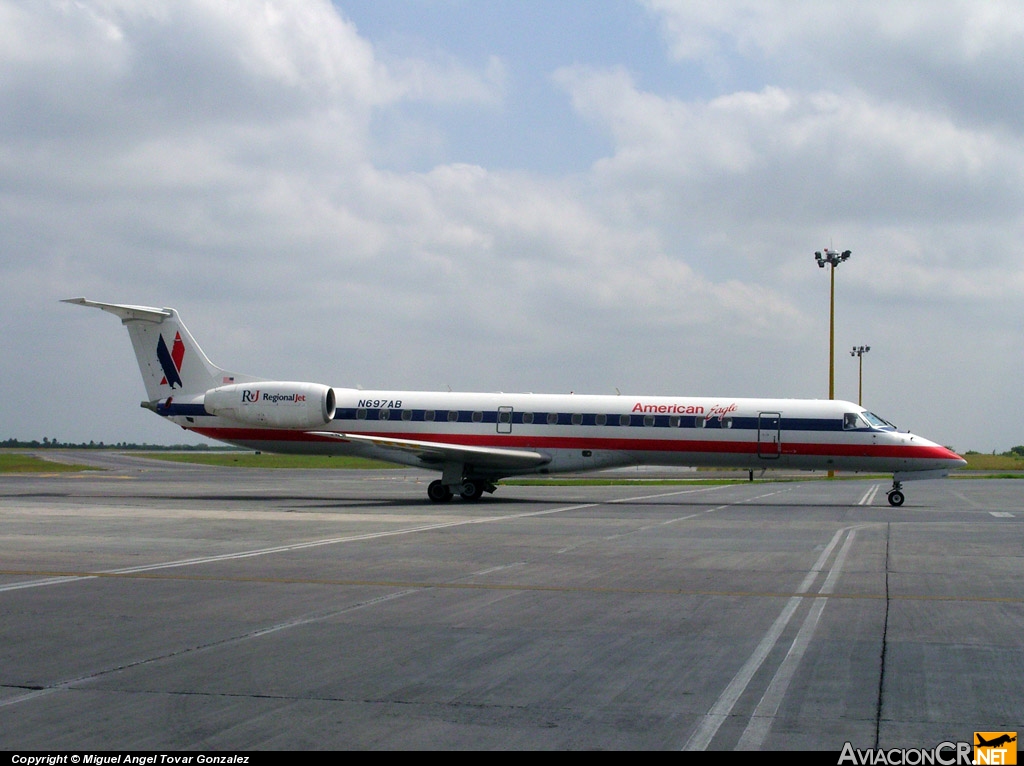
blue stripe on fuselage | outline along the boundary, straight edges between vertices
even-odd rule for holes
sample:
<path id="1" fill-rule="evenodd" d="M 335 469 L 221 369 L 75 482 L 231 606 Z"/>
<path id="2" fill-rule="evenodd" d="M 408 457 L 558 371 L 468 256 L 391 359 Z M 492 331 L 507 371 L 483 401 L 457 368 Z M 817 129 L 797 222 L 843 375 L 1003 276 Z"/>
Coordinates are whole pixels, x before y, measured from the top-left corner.
<path id="1" fill-rule="evenodd" d="M 498 411 L 473 410 L 357 408 L 337 408 L 334 421 L 377 421 L 455 423 L 498 423 Z M 731 416 L 731 426 L 723 426 L 722 421 L 716 418 L 708 418 L 701 427 L 696 425 L 698 418 L 690 415 L 672 415 L 626 414 L 629 419 L 628 424 L 619 422 L 623 413 L 603 413 L 607 421 L 599 427 L 634 427 L 724 429 L 757 430 L 759 426 L 759 417 Z M 513 411 L 511 425 L 530 426 L 548 425 L 571 426 L 597 426 L 598 413 L 579 413 L 555 412 L 556 421 L 549 423 L 548 418 L 552 413 L 537 411 L 529 412 Z M 790 418 L 782 417 L 780 429 L 794 431 L 844 431 L 842 418 Z M 449 412 L 457 412 L 457 419 L 449 420 Z M 532 422 L 524 422 L 524 414 L 533 416 Z M 653 418 L 653 425 L 646 425 L 644 420 L 649 417 Z M 580 417 L 580 422 L 573 422 L 573 415 Z M 428 421 L 425 413 L 432 413 L 433 417 Z M 855 429 L 861 431 L 870 431 L 875 429 Z M 769 429 L 762 424 L 765 431 Z"/>
<path id="2" fill-rule="evenodd" d="M 163 416 L 201 417 L 210 415 L 202 404 L 178 404 L 172 402 L 170 405 L 158 407 L 157 413 Z"/>
<path id="3" fill-rule="evenodd" d="M 755 416 L 731 416 L 731 425 L 726 426 L 717 418 L 708 418 L 701 427 L 697 425 L 698 418 L 690 415 L 676 415 L 626 414 L 628 425 L 619 421 L 624 413 L 604 413 L 605 423 L 598 426 L 598 413 L 578 413 L 560 412 L 554 413 L 556 421 L 549 424 L 548 417 L 553 413 L 512 411 L 511 426 L 538 426 L 547 425 L 572 426 L 677 428 L 703 430 L 758 430 L 760 420 Z M 424 422 L 469 424 L 467 423 L 497 424 L 499 412 L 472 410 L 353 408 L 338 408 L 334 417 L 334 422 Z M 842 418 L 794 418 L 782 417 L 780 430 L 813 432 L 844 431 Z M 161 416 L 204 417 L 210 416 L 202 404 L 181 404 L 173 402 L 157 411 Z M 449 420 L 449 412 L 457 412 L 457 420 Z M 532 423 L 524 421 L 524 415 L 533 415 Z M 654 418 L 651 425 L 645 425 L 645 418 Z M 855 431 L 887 430 L 862 428 Z M 433 418 L 428 421 L 426 415 L 433 412 Z M 770 426 L 762 425 L 763 430 L 772 430 Z M 572 422 L 575 414 L 581 422 Z"/>

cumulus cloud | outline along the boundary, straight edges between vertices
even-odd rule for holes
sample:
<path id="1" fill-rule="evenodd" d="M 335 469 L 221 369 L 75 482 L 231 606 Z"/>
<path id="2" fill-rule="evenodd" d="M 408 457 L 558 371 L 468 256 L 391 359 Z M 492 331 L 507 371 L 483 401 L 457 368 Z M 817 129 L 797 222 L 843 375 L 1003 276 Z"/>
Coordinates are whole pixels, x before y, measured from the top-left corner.
<path id="1" fill-rule="evenodd" d="M 750 76 L 752 61 L 761 76 L 794 83 L 814 90 L 826 82 L 843 89 L 855 86 L 885 98 L 955 113 L 964 120 L 1020 126 L 1020 111 L 1008 94 L 1018 93 L 1024 72 L 1024 61 L 1014 53 L 1024 32 L 1024 21 L 1017 3 L 1007 0 L 980 3 L 969 0 L 910 0 L 896 4 L 879 0 L 855 3 L 776 0 L 738 0 L 726 3 L 679 0 L 641 0 L 661 23 L 670 51 L 677 60 L 696 62 L 724 81 Z"/>
<path id="2" fill-rule="evenodd" d="M 1019 65 L 1008 49 L 1002 6 L 951 5 L 951 19 L 930 20 L 920 6 L 886 16 L 881 5 L 847 6 L 645 2 L 665 35 L 665 67 L 703 66 L 726 86 L 674 89 L 638 73 L 636 60 L 608 66 L 544 56 L 555 94 L 570 104 L 580 129 L 604 133 L 609 150 L 570 174 L 464 161 L 435 113 L 464 120 L 527 119 L 511 105 L 523 63 L 487 53 L 470 63 L 438 43 L 417 47 L 415 55 L 383 54 L 338 5 L 316 1 L 104 0 L 26 4 L 0 0 L 0 272 L 5 326 L 27 328 L 4 338 L 6 359 L 44 349 L 51 366 L 85 372 L 0 379 L 0 396 L 27 396 L 22 412 L 41 409 L 30 396 L 61 402 L 110 383 L 94 362 L 126 342 L 102 317 L 73 317 L 55 299 L 81 293 L 102 300 L 177 306 L 216 362 L 251 373 L 371 386 L 479 388 L 822 395 L 820 311 L 827 293 L 810 254 L 833 237 L 857 259 L 842 271 L 847 321 L 876 336 L 855 339 L 907 361 L 889 361 L 889 413 L 903 405 L 916 368 L 935 370 L 928 333 L 958 333 L 948 307 L 988 307 L 1002 317 L 1014 314 L 1024 279 L 1012 245 L 1020 233 L 1021 143 L 1007 105 L 972 106 L 948 73 L 972 84 L 1004 63 L 1004 85 Z M 931 84 L 905 97 L 862 56 L 816 58 L 827 13 L 846 23 L 843 51 L 873 51 L 898 73 Z M 379 158 L 412 150 L 428 158 L 411 168 L 385 166 Z M 70 320 L 103 343 L 61 342 Z M 115 402 L 80 427 L 84 439 L 110 417 Z M 948 31 L 951 50 L 935 53 L 929 45 Z M 1001 374 L 979 349 L 976 360 L 996 380 Z M 130 358 L 118 378 L 136 384 Z"/>
<path id="3" fill-rule="evenodd" d="M 97 206 L 107 199 L 102 215 L 121 220 L 127 230 L 148 231 L 164 250 L 209 252 L 246 243 L 255 230 L 264 230 L 266 248 L 309 241 L 310 233 L 349 234 L 359 216 L 358 189 L 370 173 L 367 162 L 373 146 L 369 126 L 372 110 L 407 99 L 494 99 L 500 66 L 476 75 L 461 67 L 432 70 L 419 61 L 404 61 L 393 72 L 375 58 L 372 46 L 328 2 L 282 2 L 276 4 L 183 2 L 39 4 L 34 13 L 5 3 L 5 36 L 18 42 L 2 49 L 9 75 L 0 84 L 0 107 L 5 112 L 3 174 L 41 191 L 55 221 L 77 215 L 96 222 Z M 81 233 L 97 228 L 80 219 L 74 228 Z M 300 220 L 311 212 L 325 228 Z"/>
<path id="4" fill-rule="evenodd" d="M 615 153 L 594 163 L 594 178 L 636 210 L 636 216 L 686 238 L 696 236 L 733 252 L 728 261 L 748 263 L 763 279 L 796 274 L 775 264 L 750 242 L 778 241 L 778 229 L 807 230 L 809 224 L 846 233 L 849 239 L 875 243 L 883 253 L 900 253 L 859 279 L 872 292 L 920 295 L 938 290 L 943 294 L 1010 298 L 1024 279 L 1024 270 L 1012 249 L 995 247 L 987 231 L 994 223 L 1020 230 L 1024 159 L 1019 138 L 997 125 L 955 122 L 944 110 L 932 111 L 877 98 L 863 91 L 805 91 L 769 86 L 758 92 L 735 92 L 707 100 L 690 100 L 642 91 L 625 70 L 596 70 L 575 65 L 555 74 L 581 115 L 613 136 Z M 993 281 L 992 271 L 998 269 L 1004 278 Z M 739 236 L 722 241 L 725 230 Z M 701 255 L 690 262 L 701 265 Z"/>

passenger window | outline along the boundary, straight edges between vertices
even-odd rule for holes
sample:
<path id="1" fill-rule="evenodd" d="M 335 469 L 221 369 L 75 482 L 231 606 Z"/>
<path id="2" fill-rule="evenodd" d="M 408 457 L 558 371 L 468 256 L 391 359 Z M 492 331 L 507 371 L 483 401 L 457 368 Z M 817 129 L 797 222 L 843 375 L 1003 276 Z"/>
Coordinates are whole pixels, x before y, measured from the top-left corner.
<path id="1" fill-rule="evenodd" d="M 410 421 L 413 414 L 411 410 L 403 410 L 401 416 L 403 421 Z"/>
<path id="2" fill-rule="evenodd" d="M 578 413 L 573 413 L 571 417 L 571 423 L 574 425 L 581 425 L 583 421 L 582 414 Z"/>
<path id="3" fill-rule="evenodd" d="M 456 410 L 452 410 L 448 412 L 447 418 L 449 422 L 457 422 L 459 419 L 459 412 Z"/>
<path id="4" fill-rule="evenodd" d="M 547 423 L 553 425 L 558 423 L 558 413 L 552 412 L 553 413 L 548 413 L 547 418 Z"/>
<path id="5" fill-rule="evenodd" d="M 649 427 L 653 426 L 655 422 L 655 416 L 650 414 L 644 416 L 644 426 Z"/>
<path id="6" fill-rule="evenodd" d="M 629 426 L 630 424 L 631 416 L 627 414 L 621 414 L 619 420 L 620 426 Z"/>
<path id="7" fill-rule="evenodd" d="M 424 421 L 429 422 L 434 421 L 435 417 L 435 412 L 432 410 L 424 410 Z"/>
<path id="8" fill-rule="evenodd" d="M 597 414 L 595 417 L 595 424 L 599 426 L 604 426 L 607 422 L 607 416 L 604 414 Z"/>
<path id="9" fill-rule="evenodd" d="M 524 412 L 522 415 L 522 420 L 523 424 L 532 424 L 534 421 L 534 414 L 531 412 Z"/>
<path id="10" fill-rule="evenodd" d="M 479 423 L 483 421 L 483 413 L 479 411 L 474 411 L 472 414 L 472 421 L 475 423 Z"/>
<path id="11" fill-rule="evenodd" d="M 673 428 L 679 428 L 681 425 L 681 420 L 680 416 L 676 415 L 672 415 L 669 419 L 669 426 Z"/>
<path id="12" fill-rule="evenodd" d="M 362 408 L 356 410 L 356 418 L 360 420 L 365 420 L 367 417 L 367 410 Z"/>

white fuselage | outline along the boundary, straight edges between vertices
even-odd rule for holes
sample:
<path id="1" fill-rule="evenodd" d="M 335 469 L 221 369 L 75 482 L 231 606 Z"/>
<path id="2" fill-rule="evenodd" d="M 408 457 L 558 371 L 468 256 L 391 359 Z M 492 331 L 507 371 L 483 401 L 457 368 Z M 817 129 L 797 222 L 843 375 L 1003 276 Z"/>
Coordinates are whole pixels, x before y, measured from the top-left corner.
<path id="1" fill-rule="evenodd" d="M 632 465 L 763 467 L 892 472 L 933 471 L 960 467 L 964 460 L 943 446 L 887 425 L 871 426 L 867 421 L 847 418 L 864 412 L 863 408 L 845 401 L 687 397 L 460 393 L 401 391 L 369 391 L 335 388 L 336 409 L 332 420 L 317 431 L 243 426 L 221 417 L 172 418 L 182 426 L 215 439 L 267 451 L 315 454 L 353 454 L 436 469 L 414 454 L 403 455 L 365 441 L 346 441 L 327 436 L 331 433 L 487 448 L 537 451 L 550 459 L 542 465 L 477 471 L 490 476 L 589 470 Z"/>

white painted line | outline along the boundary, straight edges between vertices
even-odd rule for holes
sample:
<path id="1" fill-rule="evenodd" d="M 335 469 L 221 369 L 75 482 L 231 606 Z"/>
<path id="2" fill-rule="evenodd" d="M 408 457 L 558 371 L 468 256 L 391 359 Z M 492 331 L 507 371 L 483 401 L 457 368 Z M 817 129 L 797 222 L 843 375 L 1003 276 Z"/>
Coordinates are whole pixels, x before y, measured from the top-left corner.
<path id="1" fill-rule="evenodd" d="M 815 599 L 808 615 L 783 661 L 768 687 L 754 712 L 735 749 L 740 750 L 760 750 L 798 666 L 810 641 L 827 600 L 826 598 Z"/>
<path id="2" fill-rule="evenodd" d="M 355 541 L 369 540 L 474 524 L 497 522 L 548 515 L 601 506 L 609 502 L 579 504 L 538 511 L 417 526 L 388 531 L 324 539 L 213 556 L 200 557 L 105 571 L 99 574 L 131 574 L 253 557 Z M 383 595 L 329 613 L 302 617 L 257 630 L 251 633 L 218 642 L 214 645 L 256 637 L 322 620 L 341 613 L 376 605 L 419 592 L 421 587 Z M 124 668 L 115 666 L 95 673 L 59 682 L 42 689 L 35 689 L 0 701 L 0 709 L 65 690 L 72 686 Z M 0 586 L 1 592 L 97 579 L 97 575 L 54 577 Z M 637 502 L 645 500 L 722 489 L 725 485 L 707 488 L 691 489 L 609 501 L 613 503 Z M 520 566 L 522 562 L 481 570 L 459 579 L 479 576 L 506 568 Z"/>
<path id="3" fill-rule="evenodd" d="M 106 575 L 120 575 L 140 573 L 269 555 L 350 542 L 370 540 L 469 525 L 509 521 L 526 518 L 536 517 L 607 505 L 607 502 L 578 504 L 551 509 L 498 516 L 493 516 L 435 523 L 384 531 L 316 540 L 298 543 L 203 557 L 199 557 L 103 571 L 97 574 Z M 0 593 L 9 591 L 96 579 L 96 574 L 71 577 L 52 577 L 0 586 Z M 632 502 L 719 489 L 723 486 L 691 489 L 608 501 L 612 503 Z"/>
<path id="4" fill-rule="evenodd" d="M 817 598 L 814 602 L 786 656 L 773 677 L 752 716 L 737 745 L 736 750 L 756 750 L 760 749 L 813 635 L 828 598 Z M 825 594 L 832 593 L 839 574 L 842 569 L 856 534 L 856 528 L 849 533 L 828 576 L 818 593 Z"/>
<path id="5" fill-rule="evenodd" d="M 872 504 L 881 485 L 873 484 L 867 491 L 857 504 L 863 506 Z"/>
<path id="6" fill-rule="evenodd" d="M 744 691 L 773 648 L 803 599 L 800 594 L 790 598 L 753 653 L 723 692 L 685 744 L 683 750 L 706 750 Z M 847 542 L 838 556 L 820 592 L 831 591 L 848 551 L 854 528 L 848 527 L 837 531 L 797 590 L 798 594 L 806 593 L 810 588 L 843 535 L 850 532 Z"/>

